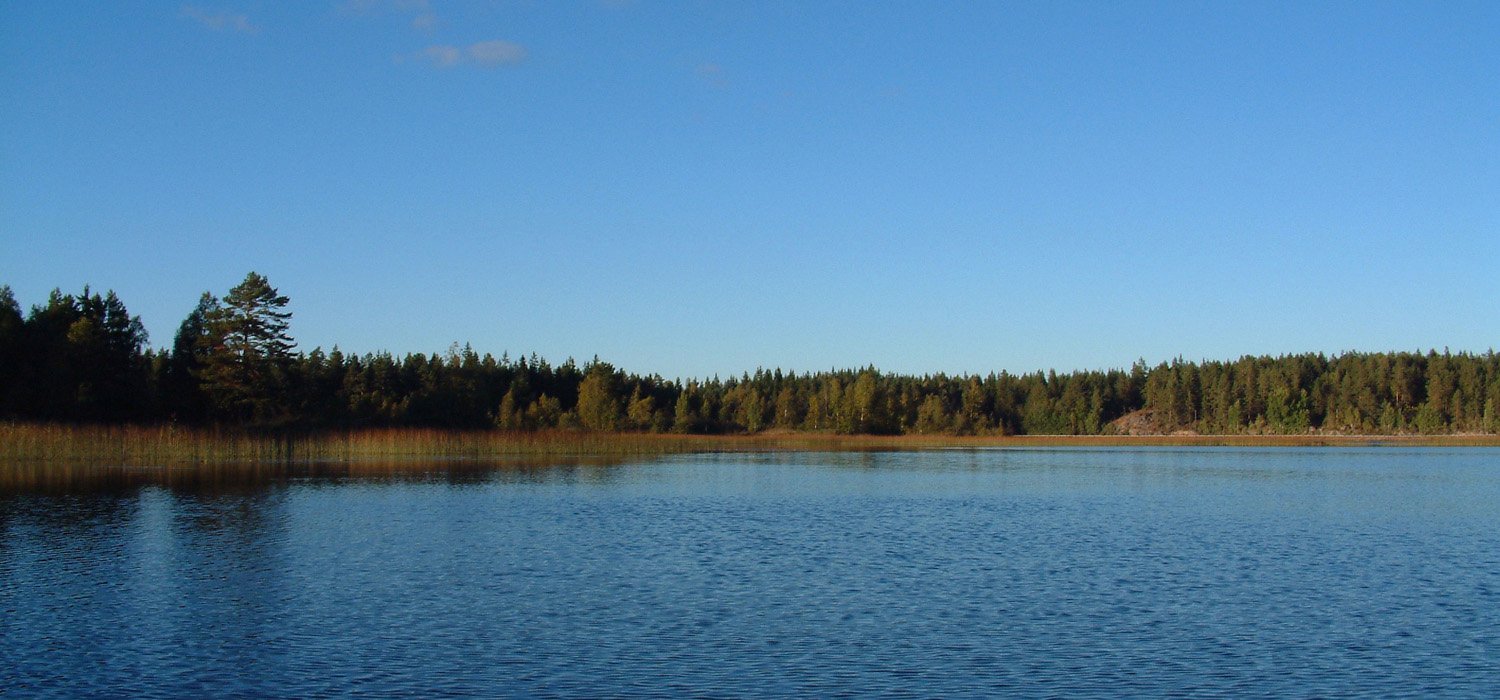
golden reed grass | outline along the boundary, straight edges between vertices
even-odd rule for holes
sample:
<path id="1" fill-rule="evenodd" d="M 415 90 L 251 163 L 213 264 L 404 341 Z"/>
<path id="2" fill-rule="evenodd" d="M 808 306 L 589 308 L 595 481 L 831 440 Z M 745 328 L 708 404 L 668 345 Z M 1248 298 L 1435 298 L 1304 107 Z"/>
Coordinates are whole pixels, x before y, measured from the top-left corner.
<path id="1" fill-rule="evenodd" d="M 936 435 L 880 436 L 777 432 L 743 435 L 693 435 L 560 431 L 513 432 L 422 429 L 378 429 L 316 432 L 299 435 L 271 435 L 238 430 L 192 429 L 174 426 L 86 426 L 0 423 L 0 462 L 82 462 L 123 466 L 199 464 L 226 462 L 345 461 L 417 458 L 490 458 L 639 455 L 778 450 L 868 451 L 979 447 L 1234 446 L 1358 446 L 1363 445 L 1500 446 L 1500 435 L 1374 436 L 1320 434 L 1281 436 L 1236 435 L 1110 436 L 990 436 L 969 437 Z"/>
<path id="2" fill-rule="evenodd" d="M 291 437 L 232 430 L 190 429 L 168 426 L 124 426 L 102 427 L 0 423 L 0 493 L 48 491 L 60 493 L 153 486 L 219 490 L 257 487 L 285 477 L 360 477 L 462 480 L 480 478 L 498 464 L 510 471 L 550 473 L 559 468 L 599 474 L 631 459 L 667 454 L 772 451 L 880 451 L 944 449 L 1147 446 L 1360 446 L 1369 445 L 1500 446 L 1500 436 L 1351 436 L 1329 435 L 1275 436 L 852 436 L 784 432 L 719 436 L 557 431 L 527 432 L 384 429 L 323 432 Z"/>

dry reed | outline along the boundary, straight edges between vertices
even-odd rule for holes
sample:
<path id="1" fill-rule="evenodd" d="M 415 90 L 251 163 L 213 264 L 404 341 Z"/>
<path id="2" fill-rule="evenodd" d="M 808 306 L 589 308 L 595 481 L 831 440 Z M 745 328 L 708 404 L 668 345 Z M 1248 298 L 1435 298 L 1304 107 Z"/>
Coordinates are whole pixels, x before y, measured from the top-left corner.
<path id="1" fill-rule="evenodd" d="M 378 429 L 316 432 L 297 436 L 252 433 L 241 430 L 192 429 L 175 426 L 85 426 L 0 423 L 0 463 L 31 462 L 79 462 L 116 465 L 172 465 L 232 462 L 347 461 L 417 458 L 490 458 L 647 455 L 681 453 L 780 450 L 899 450 L 976 447 L 1130 446 L 1337 446 L 1374 445 L 1500 446 L 1500 435 L 1366 436 L 1319 434 L 1279 436 L 1236 435 L 1114 436 L 845 436 L 811 433 L 772 433 L 721 436 L 563 431 L 514 432 L 419 429 Z"/>

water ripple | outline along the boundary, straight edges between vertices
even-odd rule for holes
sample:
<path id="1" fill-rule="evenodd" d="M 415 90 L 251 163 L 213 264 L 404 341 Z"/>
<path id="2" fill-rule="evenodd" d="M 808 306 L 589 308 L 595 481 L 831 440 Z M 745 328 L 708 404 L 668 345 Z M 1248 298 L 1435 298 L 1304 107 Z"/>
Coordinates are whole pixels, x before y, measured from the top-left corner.
<path id="1" fill-rule="evenodd" d="M 1500 464 L 1495 451 L 1056 450 L 1007 452 L 675 457 L 615 469 L 604 479 L 493 476 L 463 481 L 289 481 L 223 491 L 136 485 L 122 492 L 11 495 L 0 500 L 0 691 L 6 697 L 139 698 L 382 697 L 1066 697 L 1070 698 L 1495 697 L 1500 680 Z"/>

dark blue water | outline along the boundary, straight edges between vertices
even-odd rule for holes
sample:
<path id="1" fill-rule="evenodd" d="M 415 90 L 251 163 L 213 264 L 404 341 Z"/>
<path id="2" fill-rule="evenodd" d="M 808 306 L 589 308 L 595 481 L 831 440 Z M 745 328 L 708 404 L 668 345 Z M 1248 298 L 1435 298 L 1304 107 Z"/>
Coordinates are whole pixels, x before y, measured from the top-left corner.
<path id="1" fill-rule="evenodd" d="M 690 456 L 604 466 L 528 468 L 443 464 L 379 478 L 279 475 L 222 482 L 117 474 L 93 488 L 14 489 L 0 498 L 0 693 L 7 697 L 1059 697 L 1500 698 L 1500 450 L 1372 449 L 1082 449 Z"/>

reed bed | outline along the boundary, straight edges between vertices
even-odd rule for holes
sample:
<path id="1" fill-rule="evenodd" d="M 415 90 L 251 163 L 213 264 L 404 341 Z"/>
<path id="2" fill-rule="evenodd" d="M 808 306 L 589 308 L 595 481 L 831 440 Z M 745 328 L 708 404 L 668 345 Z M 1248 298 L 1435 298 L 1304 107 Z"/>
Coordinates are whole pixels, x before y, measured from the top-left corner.
<path id="1" fill-rule="evenodd" d="M 124 466 L 262 462 L 395 460 L 425 458 L 495 458 L 617 456 L 776 450 L 909 450 L 975 447 L 1131 446 L 1341 446 L 1374 445 L 1500 446 L 1500 435 L 1385 436 L 1318 434 L 1297 435 L 1049 436 L 851 436 L 789 432 L 722 436 L 562 431 L 515 432 L 418 429 L 382 429 L 276 434 L 224 429 L 192 429 L 175 426 L 85 426 L 0 423 L 0 462 L 75 462 Z"/>
<path id="2" fill-rule="evenodd" d="M 181 491 L 224 493 L 250 492 L 291 480 L 325 481 L 347 479 L 461 484 L 485 482 L 493 477 L 541 481 L 551 479 L 602 480 L 632 456 L 590 456 L 538 456 L 485 459 L 445 459 L 377 458 L 342 461 L 216 461 L 176 464 L 122 464 L 115 462 L 59 461 L 24 460 L 0 463 L 0 497 L 16 494 L 75 494 L 95 492 L 123 492 L 149 486 Z"/>
<path id="3" fill-rule="evenodd" d="M 774 432 L 723 436 L 555 431 L 527 432 L 388 429 L 319 432 L 293 435 L 161 426 L 79 426 L 0 423 L 0 493 L 43 492 L 68 493 L 136 488 L 148 485 L 170 488 L 228 490 L 253 488 L 288 478 L 377 478 L 460 481 L 489 478 L 496 465 L 513 474 L 533 470 L 543 479 L 560 469 L 594 477 L 634 458 L 689 453 L 780 451 L 881 451 L 947 449 L 1149 446 L 1209 447 L 1214 446 L 1500 446 L 1500 435 L 1378 436 L 1315 434 L 1291 436 L 922 436 L 848 436 L 814 433 Z"/>
<path id="4" fill-rule="evenodd" d="M 523 433 L 495 431 L 455 431 L 412 429 L 393 429 L 272 434 L 237 430 L 189 429 L 172 426 L 87 426 L 0 424 L 0 461 L 88 462 L 121 465 L 170 465 L 216 463 L 310 461 L 348 461 L 413 458 L 479 458 L 533 456 L 570 456 L 652 454 L 693 451 L 693 437 L 551 431 Z"/>

